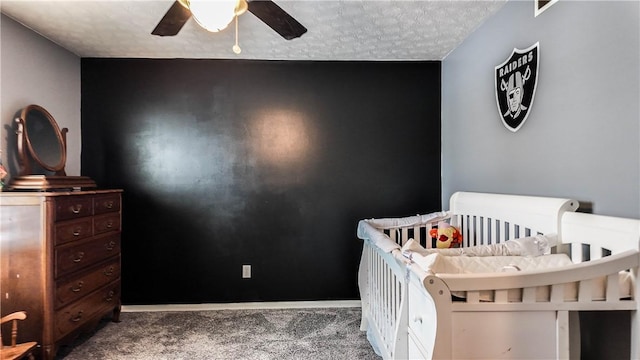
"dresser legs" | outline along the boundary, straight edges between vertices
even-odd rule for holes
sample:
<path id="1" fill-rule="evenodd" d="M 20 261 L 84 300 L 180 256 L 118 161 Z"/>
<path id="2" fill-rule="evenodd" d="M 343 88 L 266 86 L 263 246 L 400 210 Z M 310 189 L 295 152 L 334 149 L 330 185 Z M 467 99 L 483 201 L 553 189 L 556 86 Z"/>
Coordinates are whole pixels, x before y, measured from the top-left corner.
<path id="1" fill-rule="evenodd" d="M 112 322 L 119 323 L 120 321 L 121 308 L 121 304 L 119 304 L 113 309 L 113 313 Z"/>

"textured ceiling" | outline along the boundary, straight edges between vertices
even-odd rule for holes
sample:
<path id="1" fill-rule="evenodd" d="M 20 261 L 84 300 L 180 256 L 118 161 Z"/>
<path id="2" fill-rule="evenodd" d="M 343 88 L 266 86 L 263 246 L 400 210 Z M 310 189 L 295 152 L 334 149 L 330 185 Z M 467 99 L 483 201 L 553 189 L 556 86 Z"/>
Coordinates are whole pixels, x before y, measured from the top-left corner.
<path id="1" fill-rule="evenodd" d="M 337 1 L 311 0 L 275 0 L 276 3 L 305 26 L 309 31 L 300 38 L 289 41 L 285 40 L 249 12 L 239 17 L 240 55 L 234 54 L 231 48 L 235 42 L 233 26 L 220 33 L 207 32 L 190 19 L 176 37 L 159 37 L 150 34 L 174 0 L 115 0 L 107 1 L 77 0 L 73 1 L 53 0 L 36 1 L 30 0 L 0 0 L 1 12 L 14 19 L 81 57 L 254 59 L 275 60 L 441 60 L 459 44 L 489 16 L 496 12 L 507 0 L 441 1 L 341 0 Z"/>

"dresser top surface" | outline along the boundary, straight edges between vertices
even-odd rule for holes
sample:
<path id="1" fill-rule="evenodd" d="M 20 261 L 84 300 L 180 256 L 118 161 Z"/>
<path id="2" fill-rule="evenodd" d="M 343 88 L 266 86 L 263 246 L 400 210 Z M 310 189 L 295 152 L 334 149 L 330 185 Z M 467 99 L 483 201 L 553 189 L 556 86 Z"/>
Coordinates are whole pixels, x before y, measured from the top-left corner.
<path id="1" fill-rule="evenodd" d="M 62 191 L 0 191 L 0 205 L 18 205 L 25 201 L 29 203 L 44 201 L 48 198 L 71 196 L 94 195 L 99 195 L 118 194 L 124 191 L 121 189 L 96 189 L 94 190 Z"/>
<path id="2" fill-rule="evenodd" d="M 62 191 L 18 191 L 10 190 L 12 191 L 3 190 L 5 191 L 0 190 L 0 196 L 33 196 L 37 197 L 42 196 L 48 197 L 53 196 L 84 195 L 104 194 L 113 193 L 119 193 L 124 191 L 121 189 L 96 189 L 94 190 L 84 190 Z"/>

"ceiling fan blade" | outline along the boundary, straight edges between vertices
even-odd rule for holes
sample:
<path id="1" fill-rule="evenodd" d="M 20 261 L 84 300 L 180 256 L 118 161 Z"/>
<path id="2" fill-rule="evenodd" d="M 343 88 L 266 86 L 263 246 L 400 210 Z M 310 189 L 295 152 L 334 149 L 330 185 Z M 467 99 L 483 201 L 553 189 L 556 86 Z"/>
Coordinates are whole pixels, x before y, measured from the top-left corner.
<path id="1" fill-rule="evenodd" d="M 284 38 L 288 40 L 300 37 L 302 35 L 308 30 L 295 19 L 272 1 L 268 0 L 255 0 L 253 1 L 248 1 L 248 10 L 279 34 Z"/>
<path id="2" fill-rule="evenodd" d="M 153 35 L 164 36 L 173 36 L 177 34 L 191 16 L 191 12 L 177 0 L 176 0 L 152 32 Z"/>

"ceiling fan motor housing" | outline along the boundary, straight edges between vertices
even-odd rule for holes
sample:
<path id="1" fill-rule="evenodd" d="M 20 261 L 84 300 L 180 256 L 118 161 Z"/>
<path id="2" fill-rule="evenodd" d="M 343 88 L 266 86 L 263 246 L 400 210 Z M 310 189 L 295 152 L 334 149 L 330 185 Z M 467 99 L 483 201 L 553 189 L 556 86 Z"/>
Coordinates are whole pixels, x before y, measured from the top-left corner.
<path id="1" fill-rule="evenodd" d="M 307 29 L 289 14 L 271 0 L 236 0 L 229 3 L 235 2 L 234 12 L 228 16 L 228 22 L 223 26 L 219 24 L 218 29 L 211 30 L 205 26 L 204 27 L 211 31 L 218 31 L 223 29 L 236 17 L 248 11 L 258 18 L 285 39 L 289 40 L 297 38 L 307 32 Z M 211 4 L 220 3 L 220 1 L 194 0 L 175 0 L 173 4 L 152 32 L 153 35 L 164 36 L 176 36 L 188 19 L 193 15 L 194 3 L 198 2 Z M 194 17 L 199 24 L 201 23 L 195 15 Z"/>

